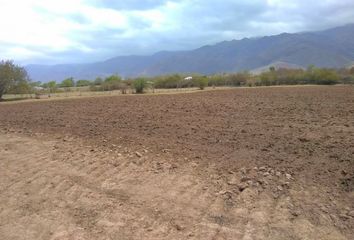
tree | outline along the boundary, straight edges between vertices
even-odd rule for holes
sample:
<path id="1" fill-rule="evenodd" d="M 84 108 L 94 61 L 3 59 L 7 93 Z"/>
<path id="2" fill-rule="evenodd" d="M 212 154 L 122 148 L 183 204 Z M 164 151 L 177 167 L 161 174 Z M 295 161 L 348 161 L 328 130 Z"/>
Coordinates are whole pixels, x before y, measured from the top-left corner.
<path id="1" fill-rule="evenodd" d="M 339 76 L 338 75 L 334 70 L 324 68 L 322 69 L 315 69 L 314 77 L 314 81 L 316 84 L 320 84 L 329 85 L 337 84 L 339 80 Z"/>
<path id="2" fill-rule="evenodd" d="M 147 84 L 147 83 L 146 79 L 142 78 L 138 78 L 134 80 L 133 85 L 137 94 L 138 92 L 139 94 L 143 93 L 145 88 L 146 88 Z"/>
<path id="3" fill-rule="evenodd" d="M 251 75 L 246 71 L 242 72 L 240 72 L 236 74 L 231 74 L 227 76 L 227 80 L 228 84 L 232 85 L 233 86 L 238 86 L 245 85 L 247 81 L 247 80 L 251 78 Z"/>
<path id="4" fill-rule="evenodd" d="M 195 78 L 195 83 L 199 88 L 200 90 L 204 90 L 207 85 L 208 87 L 208 78 L 205 76 L 200 76 Z"/>
<path id="5" fill-rule="evenodd" d="M 54 93 L 57 87 L 57 85 L 56 81 L 51 81 L 47 83 L 47 88 L 49 88 L 49 92 L 52 93 Z"/>
<path id="6" fill-rule="evenodd" d="M 25 94 L 29 94 L 31 91 L 31 87 L 28 81 L 19 81 L 19 82 L 10 87 L 10 88 L 8 92 L 12 94 L 21 94 L 21 95 Z"/>
<path id="7" fill-rule="evenodd" d="M 104 80 L 104 81 L 102 85 L 103 90 L 110 91 L 114 90 L 119 89 L 120 84 L 122 80 L 120 76 L 116 75 L 112 75 L 108 77 Z"/>
<path id="8" fill-rule="evenodd" d="M 3 94 L 7 93 L 9 90 L 16 91 L 16 87 L 22 93 L 30 88 L 29 87 L 25 87 L 25 85 L 28 85 L 30 81 L 27 73 L 25 69 L 21 67 L 14 64 L 12 60 L 2 61 L 4 60 L 0 61 L 0 99 L 2 99 Z"/>
<path id="9" fill-rule="evenodd" d="M 91 85 L 91 81 L 87 80 L 79 80 L 76 82 L 76 86 L 79 87 L 90 86 Z"/>
<path id="10" fill-rule="evenodd" d="M 105 79 L 105 81 L 106 83 L 119 82 L 121 81 L 121 77 L 117 75 L 112 75 L 108 77 Z"/>
<path id="11" fill-rule="evenodd" d="M 120 82 L 118 86 L 120 91 L 121 91 L 122 94 L 126 94 L 128 89 L 129 88 L 127 83 L 122 81 L 123 82 Z"/>
<path id="12" fill-rule="evenodd" d="M 41 87 L 42 83 L 39 81 L 35 81 L 37 82 L 31 82 L 30 85 L 32 88 L 37 87 Z"/>
<path id="13" fill-rule="evenodd" d="M 101 77 L 100 77 L 98 77 L 94 80 L 93 85 L 97 85 L 95 86 L 100 85 L 104 82 L 103 81 Z"/>
<path id="14" fill-rule="evenodd" d="M 67 88 L 74 87 L 75 83 L 73 78 L 71 77 L 69 78 L 68 78 L 62 81 L 63 82 L 59 85 L 62 87 Z"/>
<path id="15" fill-rule="evenodd" d="M 350 72 L 351 75 L 354 75 L 354 66 L 352 67 L 351 67 L 349 72 Z"/>

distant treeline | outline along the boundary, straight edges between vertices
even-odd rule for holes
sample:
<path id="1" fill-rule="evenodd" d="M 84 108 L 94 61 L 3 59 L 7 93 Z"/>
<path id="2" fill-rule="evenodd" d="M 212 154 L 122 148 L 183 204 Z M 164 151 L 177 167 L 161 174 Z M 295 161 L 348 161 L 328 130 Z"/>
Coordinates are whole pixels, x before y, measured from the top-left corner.
<path id="1" fill-rule="evenodd" d="M 42 84 L 38 83 L 40 87 L 49 88 L 89 87 L 94 91 L 105 91 L 118 90 L 130 88 L 134 88 L 134 82 L 138 80 L 146 82 L 146 86 L 157 88 L 179 88 L 198 87 L 202 88 L 206 86 L 261 86 L 284 85 L 297 85 L 312 84 L 323 85 L 346 84 L 354 84 L 354 67 L 350 69 L 340 69 L 318 68 L 310 66 L 306 69 L 287 69 L 283 68 L 277 69 L 270 67 L 268 71 L 257 74 L 252 74 L 246 71 L 237 73 L 229 73 L 212 75 L 206 76 L 195 74 L 188 75 L 176 74 L 153 77 L 142 77 L 123 80 L 118 75 L 114 75 L 104 78 L 99 77 L 92 81 L 86 80 L 80 80 L 76 81 L 72 78 L 65 79 L 61 83 L 51 82 Z"/>
<path id="2" fill-rule="evenodd" d="M 123 80 L 119 75 L 113 75 L 103 78 L 99 77 L 94 80 L 76 80 L 72 78 L 68 78 L 59 83 L 52 81 L 45 83 L 30 81 L 24 69 L 14 64 L 10 61 L 1 61 L 0 68 L 0 99 L 2 94 L 54 93 L 68 91 L 72 91 L 74 87 L 91 91 L 108 91 L 119 90 L 124 94 L 130 89 L 137 93 L 143 93 L 146 88 L 156 89 L 161 88 L 183 88 L 196 87 L 203 89 L 208 86 L 249 86 L 247 87 L 258 86 L 287 85 L 299 85 L 314 84 L 323 85 L 346 84 L 354 84 L 354 67 L 350 68 L 335 69 L 325 68 L 318 68 L 314 66 L 310 66 L 306 69 L 287 69 L 283 68 L 277 69 L 270 67 L 267 71 L 257 74 L 252 74 L 246 71 L 237 73 L 228 73 L 205 76 L 197 74 L 186 75 L 176 74 L 153 77 L 143 77 L 127 79 Z"/>

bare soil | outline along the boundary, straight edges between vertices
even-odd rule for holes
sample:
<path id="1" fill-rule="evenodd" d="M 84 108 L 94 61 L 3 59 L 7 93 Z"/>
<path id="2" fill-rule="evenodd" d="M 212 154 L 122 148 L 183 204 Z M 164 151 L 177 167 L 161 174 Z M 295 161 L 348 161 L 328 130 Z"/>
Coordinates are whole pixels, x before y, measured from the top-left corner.
<path id="1" fill-rule="evenodd" d="M 311 87 L 276 87 L 210 91 L 200 93 L 148 96 L 123 96 L 0 104 L 0 239 L 228 239 L 354 239 L 354 87 L 327 87 L 315 86 Z"/>

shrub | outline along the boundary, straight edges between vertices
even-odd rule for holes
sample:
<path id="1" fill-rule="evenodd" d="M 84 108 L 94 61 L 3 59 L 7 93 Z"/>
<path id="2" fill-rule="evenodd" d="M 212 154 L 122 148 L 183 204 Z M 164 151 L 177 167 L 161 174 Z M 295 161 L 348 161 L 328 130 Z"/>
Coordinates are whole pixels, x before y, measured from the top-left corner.
<path id="1" fill-rule="evenodd" d="M 101 77 L 97 77 L 93 82 L 93 85 L 97 85 L 95 86 L 100 85 L 104 82 L 103 81 Z"/>
<path id="2" fill-rule="evenodd" d="M 195 83 L 197 87 L 199 87 L 200 90 L 204 90 L 206 86 L 207 88 L 208 84 L 208 78 L 205 76 L 199 76 L 201 77 L 196 77 L 195 79 Z"/>
<path id="3" fill-rule="evenodd" d="M 227 76 L 227 83 L 232 86 L 242 86 L 246 84 L 247 80 L 248 80 L 252 77 L 251 76 L 247 71 L 238 73 L 235 74 L 231 74 Z"/>
<path id="4" fill-rule="evenodd" d="M 314 77 L 314 81 L 316 84 L 331 85 L 337 84 L 339 80 L 339 76 L 338 75 L 334 70 L 326 69 L 315 69 Z"/>
<path id="5" fill-rule="evenodd" d="M 91 81 L 87 80 L 79 80 L 76 82 L 76 86 L 79 87 L 90 86 L 91 85 Z"/>
<path id="6" fill-rule="evenodd" d="M 133 85 L 136 93 L 140 94 L 143 93 L 145 88 L 146 88 L 147 84 L 147 80 L 143 78 L 138 78 L 134 80 Z"/>
<path id="7" fill-rule="evenodd" d="M 64 88 L 69 88 L 74 87 L 75 83 L 73 78 L 71 77 L 72 78 L 68 78 L 62 81 L 63 82 L 59 85 Z"/>
<path id="8" fill-rule="evenodd" d="M 183 87 L 182 84 L 182 78 L 180 75 L 176 74 L 172 75 L 170 75 L 160 76 L 156 78 L 154 82 L 154 86 L 157 88 L 174 88 Z"/>
<path id="9" fill-rule="evenodd" d="M 120 91 L 121 91 L 122 94 L 126 94 L 129 87 L 127 83 L 126 82 L 122 82 L 118 84 L 120 85 L 118 86 Z"/>
<path id="10" fill-rule="evenodd" d="M 118 90 L 120 86 L 122 80 L 120 76 L 116 75 L 112 75 L 108 77 L 107 77 L 101 85 L 103 90 L 106 91 Z"/>

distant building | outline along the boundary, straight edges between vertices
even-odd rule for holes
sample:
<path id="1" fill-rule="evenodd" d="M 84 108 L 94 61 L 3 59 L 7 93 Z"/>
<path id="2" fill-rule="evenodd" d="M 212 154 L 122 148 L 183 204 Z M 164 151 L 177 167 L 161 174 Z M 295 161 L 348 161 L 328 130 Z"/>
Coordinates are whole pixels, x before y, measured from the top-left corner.
<path id="1" fill-rule="evenodd" d="M 41 91 L 45 89 L 42 87 L 36 86 L 32 88 L 36 91 Z"/>
<path id="2" fill-rule="evenodd" d="M 187 76 L 189 77 L 184 78 L 184 80 L 192 80 L 194 78 L 191 76 Z"/>

